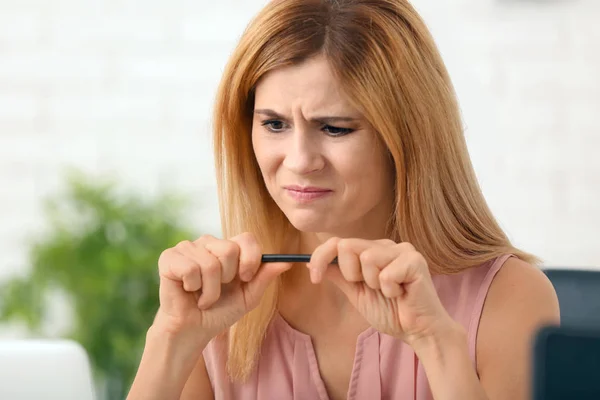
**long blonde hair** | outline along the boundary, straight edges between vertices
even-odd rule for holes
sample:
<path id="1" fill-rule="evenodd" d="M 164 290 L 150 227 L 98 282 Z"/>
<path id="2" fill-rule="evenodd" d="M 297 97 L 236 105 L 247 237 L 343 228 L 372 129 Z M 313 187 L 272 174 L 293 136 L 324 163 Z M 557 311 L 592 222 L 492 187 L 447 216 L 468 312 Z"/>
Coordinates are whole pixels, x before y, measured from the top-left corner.
<path id="1" fill-rule="evenodd" d="M 537 263 L 536 259 L 513 246 L 493 216 L 479 188 L 466 146 L 458 104 L 450 78 L 432 37 L 423 21 L 407 0 L 272 0 L 255 18 L 246 29 L 224 72 L 216 100 L 214 115 L 214 146 L 223 233 L 226 238 L 249 230 L 257 236 L 265 252 L 281 252 L 293 228 L 268 193 L 253 152 L 251 135 L 254 89 L 262 77 L 273 69 L 298 63 L 318 54 L 325 56 L 348 97 L 377 131 L 392 157 L 396 173 L 396 207 L 392 219 L 392 239 L 411 242 L 426 258 L 433 273 L 450 274 L 478 265 L 506 253 L 511 253 L 528 262 Z M 254 367 L 267 326 L 277 306 L 279 280 L 269 288 L 260 305 L 232 327 L 228 333 L 228 371 L 233 380 L 245 380 Z"/>

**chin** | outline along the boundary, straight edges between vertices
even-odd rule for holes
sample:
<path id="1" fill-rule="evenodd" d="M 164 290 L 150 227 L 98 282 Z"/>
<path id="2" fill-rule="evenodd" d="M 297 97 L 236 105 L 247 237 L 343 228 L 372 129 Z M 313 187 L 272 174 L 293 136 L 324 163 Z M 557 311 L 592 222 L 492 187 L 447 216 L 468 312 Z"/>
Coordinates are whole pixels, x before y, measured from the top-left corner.
<path id="1" fill-rule="evenodd" d="M 285 213 L 292 226 L 301 232 L 310 232 L 314 233 L 319 232 L 330 232 L 335 230 L 334 224 L 330 224 L 331 215 L 326 215 L 323 213 L 313 212 L 300 212 L 296 211 L 291 213 Z"/>

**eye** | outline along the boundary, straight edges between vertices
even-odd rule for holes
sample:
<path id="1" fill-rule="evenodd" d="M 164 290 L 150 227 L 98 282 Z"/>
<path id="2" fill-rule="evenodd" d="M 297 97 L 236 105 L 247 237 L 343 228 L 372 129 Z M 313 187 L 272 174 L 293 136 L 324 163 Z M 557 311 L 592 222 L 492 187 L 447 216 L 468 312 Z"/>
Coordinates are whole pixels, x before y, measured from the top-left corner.
<path id="1" fill-rule="evenodd" d="M 335 137 L 339 136 L 343 136 L 353 132 L 354 130 L 355 129 L 346 128 L 336 127 L 329 125 L 324 125 L 322 129 L 322 130 L 326 132 L 331 136 Z"/>
<path id="2" fill-rule="evenodd" d="M 281 132 L 285 129 L 285 125 L 282 121 L 278 120 L 266 120 L 261 123 L 261 125 L 265 127 L 268 131 L 276 133 Z"/>

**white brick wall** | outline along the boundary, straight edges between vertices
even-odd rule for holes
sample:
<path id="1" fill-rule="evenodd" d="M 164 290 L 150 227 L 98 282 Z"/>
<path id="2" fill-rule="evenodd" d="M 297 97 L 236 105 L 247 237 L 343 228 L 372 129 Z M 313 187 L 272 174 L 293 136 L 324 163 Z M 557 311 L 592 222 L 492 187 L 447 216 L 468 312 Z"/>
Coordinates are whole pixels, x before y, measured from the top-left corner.
<path id="1" fill-rule="evenodd" d="M 209 111 L 219 75 L 228 55 L 247 21 L 267 0 L 174 1 L 143 1 L 127 0 L 82 1 L 0 0 L 0 278 L 23 270 L 26 264 L 22 239 L 40 228 L 39 198 L 57 189 L 63 166 L 74 165 L 93 172 L 119 171 L 128 184 L 150 191 L 165 183 L 198 198 L 197 222 L 199 229 L 219 231 L 209 135 Z M 414 0 L 432 29 L 456 84 L 464 114 L 470 149 L 483 189 L 499 219 L 516 243 L 544 258 L 549 266 L 600 267 L 600 60 L 600 3 L 596 0 L 562 1 L 458 0 L 454 1 Z"/>

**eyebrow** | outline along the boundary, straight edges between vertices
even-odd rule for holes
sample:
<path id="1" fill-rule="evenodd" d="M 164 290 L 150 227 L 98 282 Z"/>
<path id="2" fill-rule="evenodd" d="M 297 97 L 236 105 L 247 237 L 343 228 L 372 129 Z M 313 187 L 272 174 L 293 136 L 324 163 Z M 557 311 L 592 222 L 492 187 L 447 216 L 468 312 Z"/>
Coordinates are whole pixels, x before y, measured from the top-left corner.
<path id="1" fill-rule="evenodd" d="M 359 120 L 353 117 L 341 116 L 323 116 L 321 117 L 315 117 L 310 120 L 313 122 L 325 123 L 346 122 L 351 122 Z M 273 110 L 269 109 L 257 109 L 253 112 L 256 114 L 260 114 L 272 118 L 277 119 L 288 120 L 290 119 L 278 113 Z"/>

